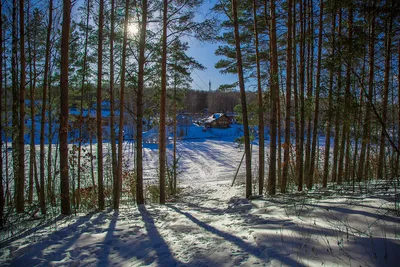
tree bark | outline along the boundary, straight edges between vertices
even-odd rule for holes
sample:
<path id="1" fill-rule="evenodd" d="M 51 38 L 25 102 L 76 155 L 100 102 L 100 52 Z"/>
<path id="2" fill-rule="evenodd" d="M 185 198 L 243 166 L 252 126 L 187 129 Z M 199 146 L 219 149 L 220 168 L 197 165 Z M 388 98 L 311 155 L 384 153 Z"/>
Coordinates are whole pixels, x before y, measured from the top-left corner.
<path id="1" fill-rule="evenodd" d="M 25 126 L 25 88 L 26 76 L 25 67 L 26 63 L 25 52 L 25 31 L 24 0 L 20 0 L 19 11 L 20 33 L 20 58 L 21 62 L 20 73 L 20 81 L 19 104 L 19 137 L 18 139 L 19 143 L 18 162 L 19 166 L 18 185 L 16 199 L 16 210 L 18 214 L 24 212 L 24 201 L 25 179 L 25 144 L 24 140 Z"/>
<path id="2" fill-rule="evenodd" d="M 238 76 L 240 92 L 240 96 L 241 100 L 243 121 L 244 135 L 245 152 L 246 158 L 246 198 L 249 198 L 252 194 L 251 164 L 250 138 L 250 135 L 248 125 L 247 105 L 246 101 L 245 88 L 244 78 L 243 74 L 242 57 L 240 42 L 239 27 L 237 9 L 237 0 L 232 0 L 232 9 L 234 29 L 235 42 L 236 52 L 236 64 Z"/>
<path id="3" fill-rule="evenodd" d="M 2 157 L 3 151 L 3 124 L 1 121 L 0 126 L 0 228 L 3 228 L 4 224 L 4 220 L 3 215 L 5 204 L 5 200 L 3 180 L 3 155 Z M 3 17 L 0 17 L 0 118 L 2 118 L 3 106 L 3 51 Z M 2 3 L 0 0 L 0 14 L 2 14 Z M 5 152 L 6 153 L 8 153 L 6 147 Z M 8 183 L 7 179 L 6 182 Z M 7 138 L 6 141 L 7 143 Z"/>
<path id="4" fill-rule="evenodd" d="M 46 120 L 46 111 L 47 93 L 49 85 L 48 82 L 49 70 L 50 64 L 51 36 L 53 16 L 53 0 L 49 0 L 49 13 L 47 29 L 46 38 L 45 62 L 44 71 L 44 78 L 42 96 L 41 126 L 40 135 L 40 165 L 39 169 L 40 173 L 41 195 L 41 201 L 40 199 L 42 212 L 44 214 L 46 213 L 45 194 L 45 151 L 44 147 Z M 50 196 L 51 194 L 51 183 L 48 183 L 47 188 L 47 195 Z M 49 129 L 49 135 L 51 130 Z"/>
<path id="5" fill-rule="evenodd" d="M 323 188 L 326 188 L 329 174 L 330 150 L 332 121 L 333 105 L 333 82 L 334 74 L 332 66 L 329 71 L 329 82 L 328 105 L 328 114 L 326 131 L 325 148 L 324 163 L 323 184 Z M 331 58 L 334 58 L 335 54 L 335 40 L 336 16 L 336 12 L 335 7 L 332 11 L 332 31 L 331 29 L 332 37 L 332 47 Z"/>
<path id="6" fill-rule="evenodd" d="M 256 0 L 253 0 L 252 4 L 253 4 L 254 33 L 255 39 L 256 66 L 257 76 L 257 81 L 258 103 L 258 121 L 259 143 L 259 168 L 258 172 L 259 176 L 259 195 L 263 194 L 264 181 L 265 171 L 265 154 L 264 150 L 265 146 L 264 141 L 264 114 L 263 99 L 263 95 L 261 81 L 260 57 L 259 54 L 259 38 L 257 18 L 257 7 Z"/>
<path id="7" fill-rule="evenodd" d="M 389 79 L 391 64 L 391 54 L 392 38 L 391 40 L 392 35 L 393 15 L 393 1 L 391 1 L 390 16 L 387 22 L 386 20 L 385 43 L 385 59 L 384 82 L 383 100 L 382 115 L 382 120 L 384 124 L 387 124 L 388 97 L 389 93 Z M 385 164 L 385 137 L 386 139 L 385 133 L 383 127 L 382 127 L 380 139 L 380 144 L 379 157 L 377 179 L 383 179 L 383 168 Z"/>
<path id="8" fill-rule="evenodd" d="M 115 123 L 115 112 L 114 114 L 115 106 L 115 101 L 114 94 L 115 96 L 114 87 L 114 49 L 115 27 L 115 0 L 111 0 L 111 4 L 110 41 L 110 87 L 109 91 L 110 95 L 110 126 L 112 162 L 113 189 L 113 193 L 114 209 L 119 210 L 119 198 L 118 193 L 119 185 L 118 178 L 119 180 L 118 171 L 118 165 L 116 140 Z M 124 25 L 125 28 L 125 22 Z"/>
<path id="9" fill-rule="evenodd" d="M 286 193 L 289 166 L 290 162 L 290 154 L 289 156 L 291 141 L 290 135 L 291 129 L 291 101 L 292 79 L 292 55 L 293 51 L 292 42 L 292 0 L 288 0 L 288 11 L 287 30 L 288 28 L 287 35 L 287 48 L 286 55 L 287 53 L 286 80 L 286 104 L 285 127 L 285 135 L 284 158 L 283 169 L 281 185 L 281 193 Z"/>
<path id="10" fill-rule="evenodd" d="M 146 41 L 146 37 L 148 4 L 147 0 L 142 0 L 142 15 L 140 35 L 139 46 L 138 79 L 137 102 L 137 155 L 136 159 L 137 179 L 137 189 L 136 194 L 137 200 L 137 204 L 144 204 L 143 179 L 143 146 L 142 142 L 143 138 L 143 121 L 142 123 L 143 115 L 143 102 L 144 80 L 144 67 L 146 59 L 145 57 Z"/>
<path id="11" fill-rule="evenodd" d="M 375 12 L 376 0 L 373 0 L 373 10 L 371 11 L 370 26 L 371 28 L 369 46 L 369 79 L 368 88 L 369 86 L 368 95 L 368 102 L 372 103 L 372 99 L 374 80 L 374 68 L 375 46 L 375 16 L 376 16 Z M 370 116 L 371 110 L 371 106 L 366 104 L 365 119 L 363 129 L 362 145 L 361 149 L 358 169 L 357 176 L 357 180 L 360 182 L 365 174 L 364 171 L 365 154 L 367 149 L 367 146 L 370 141 L 370 132 L 371 114 Z"/>
<path id="12" fill-rule="evenodd" d="M 60 143 L 60 167 L 61 189 L 61 213 L 65 215 L 70 215 L 71 213 L 69 190 L 69 179 L 68 172 L 69 174 L 68 159 L 68 116 L 69 112 L 68 101 L 69 103 L 68 94 L 68 72 L 69 50 L 70 21 L 71 5 L 71 0 L 63 0 L 63 20 L 62 25 L 61 48 L 61 60 L 60 83 L 60 102 L 61 106 L 60 113 L 60 131 L 59 135 Z"/>
<path id="13" fill-rule="evenodd" d="M 306 15 L 305 14 L 306 0 L 302 0 L 304 1 L 300 1 L 300 26 L 301 30 L 300 35 L 300 75 L 299 79 L 300 87 L 300 121 L 299 154 L 299 161 L 297 177 L 298 183 L 298 191 L 302 191 L 303 189 L 304 162 L 304 145 L 305 123 L 305 105 L 304 101 L 305 79 L 305 26 Z"/>
<path id="14" fill-rule="evenodd" d="M 19 151 L 18 142 L 19 130 L 18 103 L 19 99 L 18 80 L 18 68 L 17 64 L 18 44 L 18 38 L 17 34 L 18 30 L 17 21 L 17 0 L 13 0 L 12 13 L 12 65 L 11 69 L 12 73 L 12 132 L 12 153 L 13 165 L 14 187 L 14 199 L 16 205 L 17 199 L 17 193 L 19 186 L 19 180 L 18 176 L 19 172 L 19 159 L 18 155 Z"/>
<path id="15" fill-rule="evenodd" d="M 79 210 L 81 199 L 80 191 L 81 185 L 81 157 L 82 153 L 83 131 L 84 119 L 83 114 L 83 110 L 84 92 L 87 67 L 88 42 L 89 30 L 90 6 L 90 0 L 87 0 L 87 5 L 86 10 L 87 14 L 86 19 L 85 38 L 84 45 L 84 52 L 82 78 L 81 82 L 80 103 L 79 127 L 79 133 L 78 152 L 78 156 L 77 169 L 78 167 L 77 176 L 77 184 L 76 201 L 76 205 Z M 90 116 L 88 113 L 88 119 Z"/>
<path id="16" fill-rule="evenodd" d="M 270 195 L 274 195 L 276 191 L 276 163 L 277 157 L 276 153 L 277 147 L 276 143 L 277 125 L 277 96 L 279 91 L 278 70 L 278 54 L 277 50 L 276 29 L 276 13 L 275 0 L 271 0 L 271 32 L 270 30 L 271 41 L 271 91 L 270 95 L 271 99 L 271 106 L 270 129 L 270 164 L 269 171 L 268 192 Z"/>
<path id="17" fill-rule="evenodd" d="M 163 25 L 162 48 L 161 76 L 161 85 L 160 108 L 160 114 L 159 137 L 159 156 L 160 186 L 160 204 L 165 204 L 165 198 L 166 200 L 165 191 L 166 165 L 166 104 L 167 70 L 167 31 L 168 9 L 168 0 L 163 0 Z"/>
<path id="18" fill-rule="evenodd" d="M 122 51 L 121 79 L 120 98 L 120 109 L 118 141 L 118 159 L 117 178 L 114 185 L 114 209 L 119 210 L 121 192 L 120 189 L 122 185 L 122 167 L 123 149 L 122 151 L 123 145 L 123 138 L 124 116 L 124 100 L 125 88 L 126 66 L 126 55 L 127 39 L 129 16 L 129 0 L 126 0 L 125 6 L 124 31 Z"/>
<path id="19" fill-rule="evenodd" d="M 320 4 L 319 11 L 320 11 L 319 18 L 319 26 L 318 41 L 317 64 L 316 82 L 315 101 L 315 106 L 313 128 L 313 132 L 312 136 L 313 136 L 311 152 L 311 158 L 310 167 L 308 175 L 309 182 L 307 186 L 310 190 L 312 187 L 314 177 L 315 161 L 320 159 L 316 158 L 317 142 L 319 136 L 318 134 L 319 112 L 320 89 L 321 87 L 322 52 L 322 47 L 323 41 L 322 43 L 323 20 L 324 16 L 323 12 L 324 8 L 324 4 L 323 0 L 320 0 Z"/>
<path id="20" fill-rule="evenodd" d="M 103 151 L 102 128 L 102 80 L 103 62 L 102 64 L 103 56 L 103 40 L 104 4 L 104 0 L 99 0 L 99 19 L 98 42 L 98 56 L 97 60 L 98 65 L 97 74 L 97 105 L 96 109 L 97 117 L 97 150 L 98 184 L 98 206 L 99 210 L 103 210 L 105 205 L 104 196 L 103 173 Z"/>

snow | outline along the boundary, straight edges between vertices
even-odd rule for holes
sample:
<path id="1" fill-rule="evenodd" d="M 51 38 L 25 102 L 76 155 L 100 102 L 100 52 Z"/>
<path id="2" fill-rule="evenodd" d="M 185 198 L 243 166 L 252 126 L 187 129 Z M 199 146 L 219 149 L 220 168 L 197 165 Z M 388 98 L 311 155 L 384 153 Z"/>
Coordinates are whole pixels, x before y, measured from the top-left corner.
<path id="1" fill-rule="evenodd" d="M 322 266 L 395 266 L 400 260 L 400 218 L 393 215 L 393 194 L 379 183 L 363 185 L 363 194 L 346 193 L 352 190 L 316 190 L 298 194 L 292 187 L 288 194 L 251 200 L 244 199 L 244 163 L 241 167 L 236 184 L 231 188 L 232 180 L 243 154 L 231 136 L 220 138 L 205 139 L 205 132 L 197 139 L 179 140 L 177 149 L 181 158 L 179 162 L 179 186 L 183 187 L 180 198 L 163 206 L 155 204 L 140 205 L 126 204 L 117 212 L 110 210 L 66 217 L 61 216 L 11 238 L 0 241 L 0 265 L 23 266 Z M 158 150 L 156 144 L 144 144 L 144 173 L 146 181 L 157 179 Z M 253 144 L 253 165 L 257 166 L 258 146 Z M 133 166 L 133 157 L 126 155 L 128 168 Z M 168 144 L 168 157 L 171 161 L 172 145 Z"/>

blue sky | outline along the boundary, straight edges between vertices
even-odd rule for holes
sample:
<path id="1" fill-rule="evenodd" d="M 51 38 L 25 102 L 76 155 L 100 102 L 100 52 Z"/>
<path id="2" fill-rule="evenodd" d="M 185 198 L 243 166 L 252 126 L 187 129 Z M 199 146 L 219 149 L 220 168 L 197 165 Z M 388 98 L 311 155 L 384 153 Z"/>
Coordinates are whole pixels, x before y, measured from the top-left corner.
<path id="1" fill-rule="evenodd" d="M 205 71 L 195 70 L 191 75 L 193 80 L 192 84 L 192 88 L 198 90 L 208 90 L 209 86 L 209 80 L 211 80 L 211 88 L 214 92 L 221 84 L 227 84 L 232 83 L 237 81 L 237 75 L 229 74 L 222 74 L 213 66 L 223 57 L 216 56 L 214 52 L 218 47 L 219 44 L 213 43 L 203 43 L 193 38 L 188 41 L 190 47 L 188 51 L 188 55 L 193 57 L 200 63 L 206 67 Z M 217 0 L 206 0 L 202 8 L 199 12 L 197 16 L 197 20 L 201 21 L 205 18 L 210 11 L 209 11 L 214 5 Z"/>

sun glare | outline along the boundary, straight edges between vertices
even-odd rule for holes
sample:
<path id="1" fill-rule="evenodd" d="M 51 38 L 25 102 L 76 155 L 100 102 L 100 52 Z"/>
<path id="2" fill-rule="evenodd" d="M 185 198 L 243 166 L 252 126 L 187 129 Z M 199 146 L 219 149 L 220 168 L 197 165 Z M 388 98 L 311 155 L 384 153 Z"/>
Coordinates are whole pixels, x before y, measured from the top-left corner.
<path id="1" fill-rule="evenodd" d="M 137 34 L 138 32 L 138 25 L 135 23 L 129 23 L 128 26 L 128 35 L 133 36 Z"/>

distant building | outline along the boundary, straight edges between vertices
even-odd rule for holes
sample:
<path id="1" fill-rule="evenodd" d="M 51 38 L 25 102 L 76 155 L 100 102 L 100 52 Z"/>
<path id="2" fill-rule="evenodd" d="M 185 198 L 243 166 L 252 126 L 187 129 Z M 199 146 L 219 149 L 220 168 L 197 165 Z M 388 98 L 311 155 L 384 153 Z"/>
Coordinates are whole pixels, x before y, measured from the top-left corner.
<path id="1" fill-rule="evenodd" d="M 207 128 L 226 128 L 230 127 L 231 121 L 231 119 L 224 113 L 216 113 L 211 116 L 205 119 L 204 122 L 204 126 Z"/>

